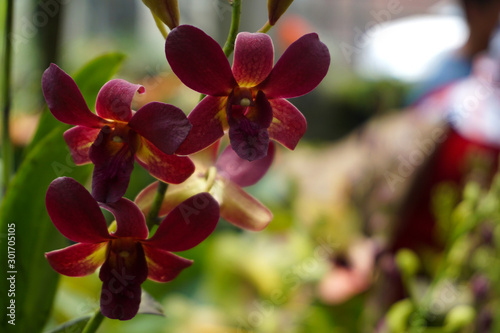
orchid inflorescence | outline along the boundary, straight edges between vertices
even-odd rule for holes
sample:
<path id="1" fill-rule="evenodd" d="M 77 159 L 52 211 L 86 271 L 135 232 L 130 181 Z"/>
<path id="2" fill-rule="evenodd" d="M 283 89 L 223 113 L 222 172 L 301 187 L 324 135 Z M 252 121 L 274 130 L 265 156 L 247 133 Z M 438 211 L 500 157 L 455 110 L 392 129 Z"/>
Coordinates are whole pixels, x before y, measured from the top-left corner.
<path id="1" fill-rule="evenodd" d="M 215 228 L 220 216 L 239 227 L 255 231 L 263 230 L 272 219 L 272 213 L 256 199 L 240 188 L 254 184 L 262 178 L 272 163 L 276 149 L 272 139 L 293 151 L 306 130 L 306 120 L 299 110 L 285 99 L 303 95 L 314 89 L 326 75 L 330 62 L 329 51 L 315 33 L 305 35 L 290 46 L 274 66 L 273 44 L 269 36 L 263 33 L 240 32 L 236 38 L 232 68 L 218 43 L 198 28 L 188 25 L 179 25 L 177 1 L 144 1 L 154 14 L 172 29 L 166 40 L 166 57 L 173 71 L 183 83 L 192 89 L 206 95 L 188 115 L 175 106 L 158 102 L 148 103 L 135 112 L 131 108 L 134 95 L 145 93 L 144 87 L 119 79 L 111 80 L 102 87 L 97 96 L 94 114 L 88 107 L 74 80 L 54 63 L 45 71 L 42 81 L 43 92 L 50 111 L 61 122 L 75 126 L 63 134 L 76 165 L 93 163 L 92 194 L 72 178 L 62 177 L 54 180 L 47 190 L 46 205 L 51 221 L 65 237 L 76 243 L 66 248 L 46 253 L 47 260 L 58 273 L 69 276 L 83 276 L 93 273 L 100 267 L 99 277 L 103 283 L 101 295 L 101 312 L 106 317 L 123 320 L 131 319 L 137 314 L 141 298 L 141 285 L 147 278 L 159 282 L 168 282 L 193 263 L 172 253 L 193 248 L 209 236 Z M 145 188 L 133 202 L 124 198 L 135 161 L 159 181 Z M 153 236 L 148 238 L 149 232 L 145 216 L 150 215 L 160 182 L 171 184 L 159 206 L 160 223 Z M 270 22 L 273 26 L 292 1 L 269 1 Z M 100 207 L 112 213 L 117 221 L 108 227 Z M 218 157 L 221 139 L 227 132 L 230 143 Z"/>

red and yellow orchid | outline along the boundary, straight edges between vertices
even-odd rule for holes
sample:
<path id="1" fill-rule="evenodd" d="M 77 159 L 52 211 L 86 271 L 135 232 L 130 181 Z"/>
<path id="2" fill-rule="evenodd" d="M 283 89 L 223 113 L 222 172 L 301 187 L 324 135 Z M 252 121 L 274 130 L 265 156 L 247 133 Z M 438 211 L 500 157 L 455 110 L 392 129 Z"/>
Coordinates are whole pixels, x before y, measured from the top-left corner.
<path id="1" fill-rule="evenodd" d="M 234 151 L 242 158 L 250 161 L 260 159 L 266 155 L 270 138 L 279 142 L 289 149 L 294 149 L 306 130 L 307 125 L 304 117 L 297 108 L 285 99 L 304 95 L 314 89 L 322 80 L 328 71 L 330 60 L 328 48 L 320 42 L 317 34 L 313 33 L 305 35 L 292 44 L 273 67 L 274 57 L 273 45 L 269 36 L 261 33 L 239 33 L 235 41 L 234 58 L 232 68 L 218 43 L 198 28 L 187 25 L 181 25 L 170 32 L 166 42 L 166 57 L 173 71 L 183 83 L 192 89 L 207 95 L 187 117 L 193 125 L 192 130 L 177 152 L 183 155 L 189 155 L 205 148 L 223 136 L 225 130 L 229 129 L 229 138 Z"/>
<path id="2" fill-rule="evenodd" d="M 159 215 L 164 216 L 177 206 L 181 202 L 187 198 L 201 192 L 210 192 L 219 203 L 221 217 L 237 226 L 248 230 L 259 231 L 263 229 L 269 224 L 273 217 L 272 213 L 259 201 L 244 191 L 241 187 L 251 186 L 259 181 L 265 174 L 272 163 L 275 153 L 274 143 L 270 142 L 267 152 L 266 157 L 252 162 L 244 160 L 237 156 L 230 145 L 217 157 L 220 140 L 210 147 L 192 156 L 196 169 L 194 174 L 182 184 L 169 186 L 160 210 Z M 135 200 L 137 204 L 146 215 L 149 211 L 159 183 L 155 182 L 142 191 Z"/>
<path id="3" fill-rule="evenodd" d="M 67 238 L 77 243 L 66 248 L 46 253 L 46 257 L 54 270 L 61 274 L 75 277 L 84 276 L 92 273 L 101 265 L 99 276 L 103 283 L 101 295 L 101 311 L 104 316 L 114 319 L 127 320 L 135 316 L 139 308 L 141 297 L 141 285 L 147 278 L 159 282 L 167 282 L 172 280 L 184 269 L 191 265 L 192 261 L 175 255 L 170 251 L 183 251 L 193 248 L 209 236 L 215 228 L 219 218 L 219 208 L 217 202 L 207 193 L 200 193 L 186 200 L 172 210 L 159 226 L 155 234 L 149 239 L 144 216 L 138 207 L 130 200 L 123 198 L 114 203 L 100 204 L 101 207 L 111 212 L 116 217 L 116 231 L 109 233 L 105 219 L 98 204 L 84 187 L 71 178 L 63 177 L 53 181 L 49 187 L 46 197 L 46 205 L 50 218 L 58 230 Z"/>
<path id="4" fill-rule="evenodd" d="M 92 182 L 92 194 L 98 202 L 115 202 L 121 198 L 126 191 L 135 160 L 149 171 L 151 175 L 167 183 L 181 183 L 193 173 L 194 165 L 188 157 L 182 157 L 173 155 L 189 133 L 191 125 L 183 112 L 174 106 L 157 102 L 147 104 L 134 113 L 131 109 L 132 100 L 135 94 L 144 92 L 144 87 L 119 79 L 111 80 L 101 88 L 96 101 L 96 115 L 90 111 L 74 80 L 57 66 L 53 64 L 43 73 L 42 86 L 44 95 L 51 113 L 60 121 L 75 126 L 64 133 L 64 138 L 70 149 L 74 162 L 79 165 L 91 162 L 95 164 Z"/>

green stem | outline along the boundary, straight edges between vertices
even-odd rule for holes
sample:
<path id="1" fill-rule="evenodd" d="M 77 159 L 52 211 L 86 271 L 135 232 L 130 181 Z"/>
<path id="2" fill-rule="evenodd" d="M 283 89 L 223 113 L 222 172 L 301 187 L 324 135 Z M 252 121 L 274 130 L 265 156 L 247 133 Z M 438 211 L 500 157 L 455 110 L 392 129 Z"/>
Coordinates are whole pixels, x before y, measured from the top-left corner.
<path id="1" fill-rule="evenodd" d="M 95 333 L 98 329 L 102 322 L 105 317 L 104 317 L 101 312 L 99 308 L 87 323 L 82 332 L 83 333 Z"/>
<path id="2" fill-rule="evenodd" d="M 223 48 L 224 53 L 228 58 L 232 54 L 235 44 L 235 40 L 239 30 L 241 11 L 241 0 L 234 0 L 232 7 L 232 19 L 230 28 L 228 36 L 225 44 Z"/>
<path id="3" fill-rule="evenodd" d="M 263 33 L 267 33 L 272 27 L 272 26 L 269 22 L 268 20 L 265 25 L 256 32 Z"/>
<path id="4" fill-rule="evenodd" d="M 5 24 L 3 68 L 2 85 L 3 86 L 1 100 L 3 100 L 2 127 L 2 158 L 3 162 L 2 183 L 2 194 L 5 193 L 10 180 L 13 162 L 13 151 L 10 139 L 10 135 L 9 126 L 12 92 L 10 83 L 11 79 L 12 47 L 12 42 L 11 38 L 13 26 L 14 6 L 14 0 L 8 0 L 7 3 L 6 19 Z"/>
<path id="5" fill-rule="evenodd" d="M 161 181 L 159 181 L 158 187 L 149 212 L 147 218 L 147 226 L 150 231 L 152 227 L 159 222 L 158 215 L 161 208 L 162 203 L 164 199 L 168 185 L 165 183 Z"/>
<path id="6" fill-rule="evenodd" d="M 152 14 L 156 25 L 164 38 L 165 39 L 167 39 L 168 36 L 168 32 L 164 24 L 158 16 L 157 17 L 153 11 L 151 11 Z"/>

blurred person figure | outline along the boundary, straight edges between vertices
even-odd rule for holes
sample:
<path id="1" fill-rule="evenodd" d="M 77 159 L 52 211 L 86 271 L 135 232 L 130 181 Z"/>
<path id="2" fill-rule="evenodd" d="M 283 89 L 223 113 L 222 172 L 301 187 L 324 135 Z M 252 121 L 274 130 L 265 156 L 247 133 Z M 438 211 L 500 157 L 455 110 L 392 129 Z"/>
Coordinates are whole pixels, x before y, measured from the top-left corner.
<path id="1" fill-rule="evenodd" d="M 500 0 L 459 0 L 465 16 L 469 30 L 469 35 L 465 45 L 449 54 L 444 55 L 429 78 L 417 85 L 417 87 L 410 92 L 409 99 L 410 103 L 416 102 L 431 92 L 452 82 L 467 76 L 471 74 L 473 60 L 475 56 L 489 49 L 491 39 L 498 25 L 498 20 L 500 13 Z"/>
<path id="2" fill-rule="evenodd" d="M 427 246 L 440 249 L 442 245 L 436 237 L 436 221 L 432 207 L 434 191 L 437 185 L 444 182 L 454 184 L 459 190 L 465 185 L 472 170 L 473 179 L 488 188 L 498 168 L 498 159 L 500 155 L 500 78 L 500 61 L 487 56 L 480 56 L 475 59 L 471 75 L 430 93 L 420 101 L 413 112 L 420 117 L 427 120 L 442 133 L 439 138 L 425 137 L 420 144 L 422 150 L 429 148 L 430 157 L 419 168 L 398 216 L 396 225 L 399 227 L 393 239 L 392 249 L 411 248 L 417 251 Z M 479 164 L 481 168 L 480 173 L 475 169 Z"/>

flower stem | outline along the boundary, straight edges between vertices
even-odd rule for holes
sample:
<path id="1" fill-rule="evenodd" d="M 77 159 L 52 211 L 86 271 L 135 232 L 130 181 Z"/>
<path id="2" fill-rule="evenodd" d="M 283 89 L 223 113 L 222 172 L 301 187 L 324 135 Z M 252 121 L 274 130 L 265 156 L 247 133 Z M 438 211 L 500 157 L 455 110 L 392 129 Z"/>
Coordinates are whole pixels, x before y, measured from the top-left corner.
<path id="1" fill-rule="evenodd" d="M 165 39 L 167 39 L 168 33 L 168 32 L 164 24 L 158 16 L 157 17 L 153 11 L 151 11 L 152 14 L 156 25 L 164 38 Z"/>
<path id="2" fill-rule="evenodd" d="M 159 222 L 158 215 L 167 190 L 168 184 L 165 183 L 161 181 L 159 181 L 158 187 L 149 212 L 147 218 L 147 226 L 150 231 L 152 227 Z"/>
<path id="3" fill-rule="evenodd" d="M 223 48 L 224 53 L 228 58 L 232 53 L 235 46 L 235 40 L 239 30 L 241 11 L 241 0 L 234 0 L 232 4 L 232 17 L 231 24 L 228 36 L 225 44 Z"/>
<path id="4" fill-rule="evenodd" d="M 2 95 L 0 99 L 4 102 L 2 113 L 2 159 L 3 163 L 2 178 L 2 189 L 1 194 L 5 193 L 10 180 L 13 162 L 13 152 L 10 137 L 9 125 L 12 93 L 11 86 L 11 74 L 12 52 L 12 36 L 14 9 L 14 0 L 8 0 L 7 5 L 5 25 L 4 46 L 2 85 Z"/>
<path id="5" fill-rule="evenodd" d="M 95 333 L 101 324 L 104 318 L 105 318 L 102 314 L 99 308 L 87 323 L 82 332 L 83 333 Z"/>
<path id="6" fill-rule="evenodd" d="M 272 28 L 272 24 L 271 26 L 268 20 L 265 25 L 256 32 L 262 33 L 266 33 Z"/>

